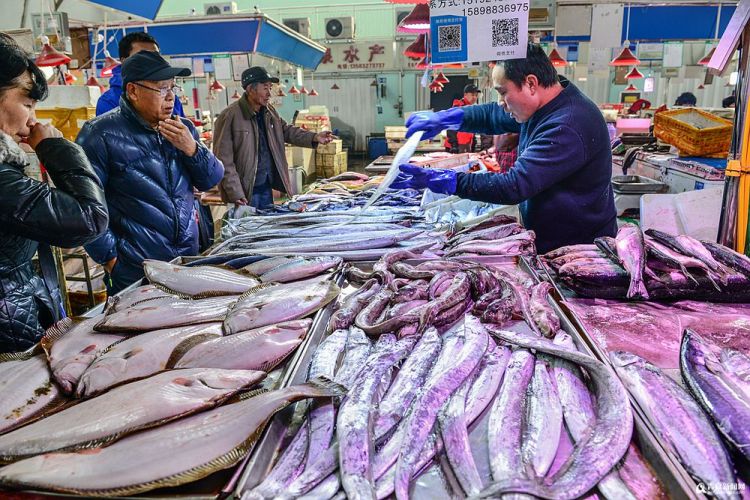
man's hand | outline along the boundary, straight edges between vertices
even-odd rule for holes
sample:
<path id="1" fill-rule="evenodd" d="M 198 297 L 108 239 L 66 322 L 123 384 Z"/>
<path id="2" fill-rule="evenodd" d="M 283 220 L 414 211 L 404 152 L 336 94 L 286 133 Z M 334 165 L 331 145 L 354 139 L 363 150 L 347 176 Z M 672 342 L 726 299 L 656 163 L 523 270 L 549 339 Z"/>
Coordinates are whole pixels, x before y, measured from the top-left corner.
<path id="1" fill-rule="evenodd" d="M 117 256 L 109 261 L 103 264 L 104 269 L 108 272 L 107 273 L 111 274 L 115 265 L 117 261 Z"/>
<path id="2" fill-rule="evenodd" d="M 236 208 L 238 208 L 240 206 L 244 206 L 248 205 L 248 200 L 245 198 L 240 198 L 242 199 L 235 200 L 234 203 Z"/>
<path id="3" fill-rule="evenodd" d="M 192 157 L 197 150 L 197 144 L 188 127 L 179 120 L 167 119 L 159 122 L 158 132 L 163 136 L 173 145 L 187 156 Z"/>
<path id="4" fill-rule="evenodd" d="M 337 138 L 331 131 L 325 131 L 316 133 L 315 140 L 318 144 L 322 144 L 324 145 L 329 143 Z"/>
<path id="5" fill-rule="evenodd" d="M 45 124 L 37 122 L 32 128 L 30 134 L 25 142 L 32 148 L 35 150 L 40 142 L 47 138 L 59 138 L 63 137 L 61 132 L 51 124 Z"/>

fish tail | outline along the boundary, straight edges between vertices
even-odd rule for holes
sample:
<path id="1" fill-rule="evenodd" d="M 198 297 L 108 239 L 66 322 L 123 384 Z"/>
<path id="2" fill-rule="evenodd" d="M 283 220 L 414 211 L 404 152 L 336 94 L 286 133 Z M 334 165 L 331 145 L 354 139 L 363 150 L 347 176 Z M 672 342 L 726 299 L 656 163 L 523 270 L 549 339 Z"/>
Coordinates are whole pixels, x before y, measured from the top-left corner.
<path id="1" fill-rule="evenodd" d="M 726 283 L 721 277 L 722 276 L 717 276 L 711 271 L 707 269 L 706 270 L 706 277 L 710 282 L 712 285 L 716 290 L 721 292 L 722 290 L 721 286 L 717 283 L 717 277 L 723 284 L 727 284 Z"/>
<path id="2" fill-rule="evenodd" d="M 680 267 L 681 271 L 685 276 L 696 284 L 700 284 L 697 280 L 688 270 L 683 264 L 680 264 Z M 716 286 L 715 282 L 713 286 Z"/>
<path id="3" fill-rule="evenodd" d="M 649 294 L 642 280 L 638 280 L 632 279 L 627 294 L 627 298 L 640 298 L 645 300 L 649 300 Z"/>
<path id="4" fill-rule="evenodd" d="M 304 391 L 311 397 L 325 397 L 344 396 L 349 391 L 346 387 L 324 376 L 320 376 L 310 380 L 306 383 L 298 386 L 300 389 L 304 388 Z"/>

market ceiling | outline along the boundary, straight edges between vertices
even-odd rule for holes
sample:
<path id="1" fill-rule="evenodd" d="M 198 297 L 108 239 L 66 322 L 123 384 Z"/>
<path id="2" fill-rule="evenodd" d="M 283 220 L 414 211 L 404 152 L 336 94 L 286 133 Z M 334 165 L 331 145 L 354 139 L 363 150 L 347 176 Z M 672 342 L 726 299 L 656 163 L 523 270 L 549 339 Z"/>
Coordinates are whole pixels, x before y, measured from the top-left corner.
<path id="1" fill-rule="evenodd" d="M 258 53 L 310 69 L 316 69 L 326 51 L 325 47 L 310 39 L 299 34 L 261 14 L 253 15 L 204 16 L 183 18 L 139 24 L 129 24 L 107 27 L 118 34 L 108 44 L 107 48 L 111 54 L 118 54 L 117 43 L 127 32 L 146 31 L 158 40 L 161 53 L 170 56 L 214 55 L 229 53 Z M 128 0 L 88 0 L 94 3 L 119 10 L 148 19 L 155 19 L 163 0 L 142 0 L 135 2 Z"/>

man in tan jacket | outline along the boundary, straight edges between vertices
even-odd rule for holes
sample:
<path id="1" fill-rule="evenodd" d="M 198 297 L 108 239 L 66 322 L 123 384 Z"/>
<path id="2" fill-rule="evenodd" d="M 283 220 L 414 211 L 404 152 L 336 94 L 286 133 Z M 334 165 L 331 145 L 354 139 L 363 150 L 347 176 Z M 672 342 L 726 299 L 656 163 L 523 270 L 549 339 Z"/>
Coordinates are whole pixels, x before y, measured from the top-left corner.
<path id="1" fill-rule="evenodd" d="M 279 82 L 279 78 L 273 78 L 263 67 L 255 66 L 244 71 L 241 80 L 245 92 L 241 99 L 233 103 L 217 117 L 214 132 L 214 154 L 224 163 L 225 173 L 219 188 L 223 200 L 236 206 L 250 205 L 256 208 L 264 208 L 273 204 L 272 189 L 291 193 L 290 180 L 285 154 L 285 143 L 303 147 L 315 148 L 319 144 L 329 143 L 334 137 L 330 131 L 315 133 L 287 124 L 270 104 L 272 85 Z"/>

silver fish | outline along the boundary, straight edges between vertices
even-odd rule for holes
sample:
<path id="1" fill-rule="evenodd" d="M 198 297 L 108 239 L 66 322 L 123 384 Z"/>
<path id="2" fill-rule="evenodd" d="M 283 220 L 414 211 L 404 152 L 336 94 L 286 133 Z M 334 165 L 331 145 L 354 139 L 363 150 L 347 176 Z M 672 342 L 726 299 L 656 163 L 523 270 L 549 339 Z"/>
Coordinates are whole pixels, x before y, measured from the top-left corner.
<path id="1" fill-rule="evenodd" d="M 646 253 L 643 234 L 640 228 L 634 224 L 627 223 L 620 227 L 617 234 L 616 243 L 617 254 L 621 263 L 630 276 L 630 286 L 627 294 L 627 298 L 640 298 L 648 301 L 649 295 L 644 283 L 643 277 L 646 260 Z"/>
<path id="2" fill-rule="evenodd" d="M 160 425 L 172 420 L 216 406 L 232 395 L 265 379 L 265 373 L 253 371 L 203 369 L 193 369 L 159 373 L 152 377 L 118 387 L 102 395 L 66 409 L 0 437 L 0 461 L 7 463 L 31 456 L 62 450 L 77 450 L 104 446 L 136 431 Z"/>
<path id="3" fill-rule="evenodd" d="M 136 288 L 127 292 L 122 292 L 122 294 L 113 296 L 108 298 L 105 310 L 107 314 L 125 309 L 133 305 L 151 300 L 157 299 L 170 298 L 175 296 L 153 285 L 147 284 Z"/>
<path id="4" fill-rule="evenodd" d="M 251 294 L 239 300 L 228 312 L 224 321 L 224 330 L 227 335 L 280 322 L 302 318 L 322 308 L 338 296 L 340 289 L 336 284 L 328 280 L 282 284 L 269 287 Z"/>
<path id="5" fill-rule="evenodd" d="M 242 268 L 243 271 L 255 276 L 259 276 L 275 268 L 294 260 L 294 257 L 282 256 L 278 256 L 276 257 L 270 257 L 250 264 Z"/>
<path id="6" fill-rule="evenodd" d="M 717 431 L 696 401 L 680 386 L 656 367 L 636 355 L 621 351 L 617 351 L 610 354 L 615 369 L 653 425 L 667 449 L 676 456 L 689 473 L 708 486 L 715 484 L 736 484 L 736 478 L 731 460 Z M 736 492 L 716 492 L 717 498 L 741 498 Z"/>
<path id="7" fill-rule="evenodd" d="M 95 324 L 94 329 L 98 332 L 112 332 L 135 333 L 175 327 L 214 322 L 223 320 L 230 305 L 237 301 L 236 295 L 195 300 L 175 298 L 165 300 L 161 299 L 150 301 L 132 306 L 127 309 L 106 315 Z"/>
<path id="8" fill-rule="evenodd" d="M 270 418 L 281 409 L 296 401 L 307 398 L 329 397 L 344 394 L 343 388 L 329 382 L 317 381 L 265 393 L 178 420 L 159 427 L 133 434 L 107 447 L 75 453 L 49 453 L 22 460 L 0 469 L 0 484 L 8 487 L 43 490 L 98 496 L 122 496 L 145 492 L 156 488 L 175 486 L 199 479 L 234 465 L 245 456 Z"/>
<path id="9" fill-rule="evenodd" d="M 522 449 L 522 455 L 525 464 L 531 464 L 534 471 L 538 477 L 545 477 L 554 460 L 560 438 L 563 417 L 562 410 L 557 392 L 548 371 L 546 362 L 538 359 L 535 364 L 534 373 L 528 392 L 526 423 Z"/>
<path id="10" fill-rule="evenodd" d="M 295 281 L 320 275 L 341 265 L 342 259 L 338 257 L 316 257 L 304 258 L 300 257 L 293 259 L 267 271 L 260 276 L 261 282 L 274 282 L 285 283 Z"/>
<path id="11" fill-rule="evenodd" d="M 152 331 L 128 338 L 111 346 L 100 354 L 82 374 L 76 388 L 76 396 L 84 398 L 91 397 L 111 387 L 133 380 L 149 376 L 168 368 L 172 355 L 181 356 L 181 352 L 175 352 L 178 346 L 186 347 L 185 340 L 191 339 L 191 344 L 200 342 L 223 335 L 221 322 L 204 324 Z"/>
<path id="12" fill-rule="evenodd" d="M 260 284 L 257 279 L 229 270 L 211 266 L 202 266 L 188 267 L 155 260 L 146 259 L 143 263 L 145 275 L 150 283 L 158 286 L 171 293 L 188 298 L 201 298 L 225 295 L 238 295 Z"/>
<path id="13" fill-rule="evenodd" d="M 50 368 L 55 379 L 65 393 L 72 393 L 79 381 L 81 376 L 88 367 L 104 349 L 124 338 L 123 336 L 98 333 L 94 331 L 95 326 L 109 316 L 99 315 L 88 319 L 80 319 L 66 318 L 48 329 L 41 341 L 41 345 L 47 353 Z"/>
<path id="14" fill-rule="evenodd" d="M 8 431 L 34 418 L 61 400 L 61 394 L 57 386 L 53 383 L 51 375 L 47 367 L 47 362 L 42 354 L 35 355 L 31 353 L 16 353 L 12 354 L 0 354 L 0 400 L 2 404 L 0 411 L 0 433 Z"/>
<path id="15" fill-rule="evenodd" d="M 215 368 L 271 371 L 288 356 L 302 343 L 312 323 L 312 319 L 295 320 L 246 331 L 228 336 L 221 336 L 202 342 L 187 350 L 182 357 L 173 357 L 171 368 Z"/>
<path id="16" fill-rule="evenodd" d="M 422 234 L 422 231 L 405 229 L 398 231 L 389 231 L 375 232 L 332 238 L 333 237 L 305 238 L 296 240 L 287 240 L 282 244 L 275 243 L 271 246 L 268 241 L 258 245 L 251 244 L 244 246 L 256 253 L 263 254 L 291 254 L 363 250 L 389 247 L 399 242 L 411 239 Z"/>
<path id="17" fill-rule="evenodd" d="M 663 232 L 653 229 L 647 229 L 646 234 L 663 244 L 681 253 L 686 256 L 693 257 L 705 263 L 708 268 L 717 273 L 725 284 L 729 273 L 728 269 L 716 260 L 708 249 L 699 241 L 687 235 L 681 235 L 673 236 Z"/>
<path id="18" fill-rule="evenodd" d="M 606 366 L 590 357 L 577 352 L 561 348 L 546 339 L 530 337 L 507 331 L 493 330 L 492 334 L 507 342 L 523 347 L 563 358 L 583 366 L 589 374 L 597 397 L 597 420 L 595 425 L 583 440 L 575 448 L 570 458 L 556 474 L 539 483 L 534 480 L 515 480 L 499 479 L 480 493 L 480 497 L 492 497 L 502 493 L 514 492 L 530 494 L 548 498 L 571 499 L 578 498 L 595 486 L 619 461 L 627 450 L 632 437 L 633 419 L 627 393 L 618 379 Z"/>
<path id="19" fill-rule="evenodd" d="M 349 498 L 375 498 L 375 493 L 370 458 L 372 454 L 372 418 L 371 410 L 376 392 L 386 371 L 406 356 L 409 344 L 403 341 L 397 342 L 395 336 L 388 334 L 381 336 L 366 363 L 361 375 L 353 384 L 347 398 L 342 402 L 337 419 L 336 432 L 339 445 L 339 463 L 342 485 Z"/>
<path id="20" fill-rule="evenodd" d="M 452 395 L 438 415 L 438 420 L 442 439 L 447 458 L 464 492 L 468 495 L 477 494 L 482 488 L 482 481 L 469 445 L 465 412 L 466 399 L 472 380 L 466 380 L 456 393 Z"/>
<path id="21" fill-rule="evenodd" d="M 438 375 L 430 379 L 404 421 L 407 438 L 403 443 L 396 466 L 395 492 L 398 499 L 404 500 L 409 497 L 409 485 L 414 474 L 422 448 L 437 417 L 437 413 L 453 392 L 470 376 L 481 360 L 488 346 L 488 333 L 478 319 L 470 315 L 466 315 L 464 321 L 465 343 L 455 361 L 455 365 L 446 368 Z"/>

